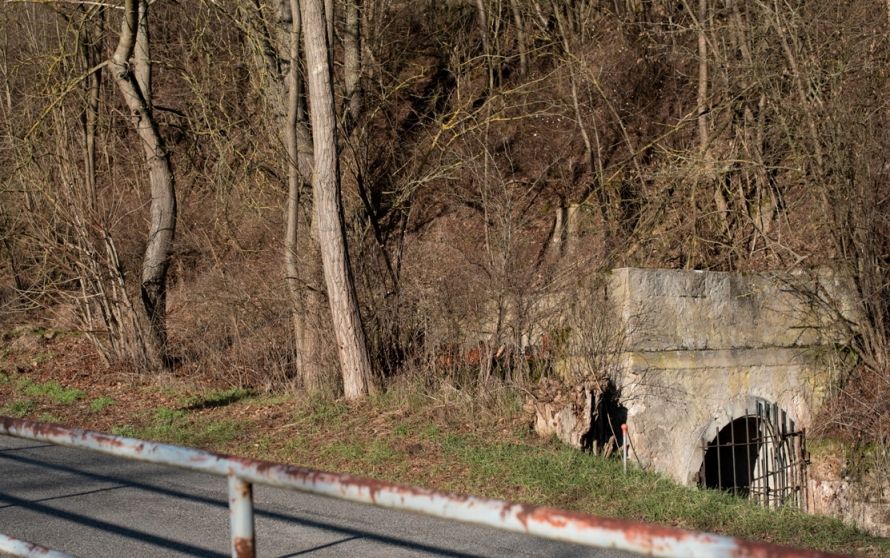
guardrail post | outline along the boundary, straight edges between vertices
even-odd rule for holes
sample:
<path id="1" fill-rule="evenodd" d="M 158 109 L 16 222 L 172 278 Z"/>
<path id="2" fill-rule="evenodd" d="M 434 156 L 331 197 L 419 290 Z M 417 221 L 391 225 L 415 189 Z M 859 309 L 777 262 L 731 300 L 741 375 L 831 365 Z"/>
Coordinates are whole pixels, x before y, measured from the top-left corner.
<path id="1" fill-rule="evenodd" d="M 255 558 L 255 542 L 252 491 L 252 484 L 233 474 L 229 474 L 228 481 L 232 558 Z"/>

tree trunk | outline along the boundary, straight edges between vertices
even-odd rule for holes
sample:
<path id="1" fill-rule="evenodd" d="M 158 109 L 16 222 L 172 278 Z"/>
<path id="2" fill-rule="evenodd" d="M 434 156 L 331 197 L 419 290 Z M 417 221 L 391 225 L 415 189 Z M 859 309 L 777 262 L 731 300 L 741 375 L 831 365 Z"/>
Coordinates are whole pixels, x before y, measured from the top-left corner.
<path id="1" fill-rule="evenodd" d="M 174 177 L 169 157 L 152 114 L 150 103 L 150 91 L 143 91 L 141 85 L 150 86 L 150 63 L 147 36 L 141 37 L 147 30 L 147 0 L 126 0 L 119 42 L 109 62 L 111 73 L 124 99 L 144 150 L 151 188 L 150 229 L 142 266 L 141 297 L 149 322 L 152 339 L 146 341 L 146 360 L 153 369 L 169 368 L 166 328 L 166 276 L 170 261 L 176 222 L 176 206 Z M 136 58 L 131 68 L 130 61 L 137 43 L 141 45 L 136 51 Z"/>
<path id="2" fill-rule="evenodd" d="M 344 123 L 345 134 L 349 134 L 354 128 L 361 113 L 362 106 L 361 73 L 361 0 L 348 0 L 346 7 L 346 29 L 343 37 L 345 101 L 346 101 Z"/>
<path id="3" fill-rule="evenodd" d="M 97 68 L 86 77 L 85 84 L 87 100 L 86 106 L 82 114 L 82 122 L 84 142 L 84 166 L 87 201 L 87 205 L 91 210 L 95 209 L 97 199 L 96 186 L 96 136 L 101 84 L 101 68 Z M 97 27 L 94 32 L 90 23 L 84 22 L 85 28 L 81 44 L 81 49 L 86 72 L 99 65 L 101 55 L 101 39 L 104 34 L 105 7 L 99 7 L 96 12 Z"/>
<path id="4" fill-rule="evenodd" d="M 517 48 L 519 55 L 520 66 L 519 75 L 524 76 L 528 74 L 528 62 L 527 49 L 528 51 L 526 36 L 524 21 L 518 4 L 518 0 L 510 0 L 510 4 L 513 15 L 514 23 L 516 27 L 517 41 Z"/>
<path id="5" fill-rule="evenodd" d="M 299 45 L 301 38 L 301 20 L 297 0 L 290 0 L 290 9 L 288 14 L 291 24 L 288 87 L 288 113 L 285 133 L 287 150 L 288 186 L 288 194 L 286 214 L 285 259 L 286 282 L 291 296 L 293 333 L 296 345 L 296 367 L 299 374 L 305 369 L 303 340 L 306 336 L 304 319 L 306 312 L 302 301 L 299 268 L 297 257 L 297 248 L 300 200 L 302 191 L 302 178 L 298 164 L 298 141 L 296 129 L 300 111 L 300 97 L 302 93 L 302 81 L 298 65 L 299 57 Z"/>
<path id="6" fill-rule="evenodd" d="M 146 105 L 150 110 L 152 106 L 152 71 L 150 51 L 150 42 L 148 22 L 148 0 L 139 0 L 139 18 L 135 45 L 133 54 L 134 62 L 134 74 L 138 85 Z"/>
<path id="7" fill-rule="evenodd" d="M 287 0 L 282 11 L 282 22 L 290 22 L 287 116 L 283 132 L 287 148 L 288 194 L 284 256 L 286 280 L 291 300 L 292 325 L 296 352 L 295 366 L 304 390 L 312 394 L 328 391 L 330 367 L 324 361 L 324 333 L 330 330 L 324 312 L 327 306 L 323 289 L 314 283 L 321 278 L 322 274 L 316 239 L 309 235 L 300 235 L 300 212 L 304 180 L 312 176 L 312 142 L 307 123 L 304 102 L 304 87 L 299 65 L 302 34 L 302 19 L 298 0 Z"/>
<path id="8" fill-rule="evenodd" d="M 326 31 L 322 0 L 300 0 L 303 21 L 314 154 L 313 197 L 325 279 L 337 345 L 346 399 L 353 399 L 365 396 L 369 391 L 372 379 L 370 362 L 347 251 L 340 184 L 334 97 L 330 59 L 330 41 Z"/>
<path id="9" fill-rule="evenodd" d="M 708 84 L 707 41 L 705 27 L 705 19 L 707 15 L 707 0 L 699 0 L 697 13 L 698 23 L 697 29 L 698 63 L 697 119 L 698 131 L 701 153 L 706 156 L 709 139 L 709 133 L 707 116 Z"/>
<path id="10" fill-rule="evenodd" d="M 699 139 L 702 162 L 702 177 L 703 187 L 714 187 L 714 201 L 723 232 L 727 237 L 731 235 L 728 218 L 729 209 L 728 202 L 724 194 L 721 181 L 717 180 L 715 161 L 711 160 L 710 139 L 710 132 L 708 119 L 709 105 L 709 86 L 706 20 L 708 16 L 708 0 L 699 0 L 697 10 L 698 27 L 697 32 L 697 41 L 699 61 L 698 68 L 697 121 Z"/>
<path id="11" fill-rule="evenodd" d="M 478 22 L 488 74 L 488 91 L 491 92 L 494 87 L 494 63 L 492 57 L 492 53 L 489 38 L 489 27 L 487 13 L 485 4 L 485 0 L 475 0 Z"/>

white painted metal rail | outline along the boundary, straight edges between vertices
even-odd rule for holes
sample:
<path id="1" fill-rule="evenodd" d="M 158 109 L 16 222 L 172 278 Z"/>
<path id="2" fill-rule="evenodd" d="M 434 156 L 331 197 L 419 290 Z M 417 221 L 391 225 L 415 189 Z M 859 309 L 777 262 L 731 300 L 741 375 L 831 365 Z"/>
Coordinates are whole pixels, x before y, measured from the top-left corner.
<path id="1" fill-rule="evenodd" d="M 828 558 L 834 555 L 742 540 L 703 532 L 695 532 L 625 520 L 599 517 L 568 511 L 455 494 L 263 461 L 217 454 L 200 450 L 7 417 L 0 417 L 0 434 L 99 452 L 120 457 L 228 477 L 232 557 L 241 558 L 255 557 L 255 547 L 252 484 L 256 483 L 384 507 L 409 511 L 593 547 L 618 549 L 643 555 L 670 558 L 704 557 L 723 558 L 737 557 L 758 558 Z M 43 556 L 61 558 L 69 555 L 5 536 L 0 535 L 0 552 L 18 556 Z"/>

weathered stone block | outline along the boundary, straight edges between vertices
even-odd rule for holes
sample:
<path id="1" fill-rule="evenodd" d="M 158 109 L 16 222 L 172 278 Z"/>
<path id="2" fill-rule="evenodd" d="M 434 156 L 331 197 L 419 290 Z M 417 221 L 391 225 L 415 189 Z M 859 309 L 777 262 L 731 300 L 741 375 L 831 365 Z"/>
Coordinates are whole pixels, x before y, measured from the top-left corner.
<path id="1" fill-rule="evenodd" d="M 631 351 L 686 351 L 775 347 L 807 347 L 843 341 L 844 333 L 834 326 L 837 316 L 855 317 L 855 304 L 840 278 L 827 272 L 809 274 L 741 273 L 623 268 L 612 271 L 608 286 L 608 296 L 614 305 L 626 333 L 626 348 Z"/>
<path id="2" fill-rule="evenodd" d="M 624 268 L 613 271 L 608 281 L 607 295 L 624 334 L 619 383 L 621 397 L 628 410 L 628 421 L 633 448 L 641 462 L 684 483 L 696 483 L 705 447 L 723 426 L 747 413 L 760 402 L 776 403 L 799 427 L 807 427 L 824 397 L 831 378 L 825 357 L 837 345 L 845 342 L 846 329 L 837 327 L 840 316 L 855 319 L 855 305 L 842 280 L 828 272 L 807 274 L 739 273 Z"/>

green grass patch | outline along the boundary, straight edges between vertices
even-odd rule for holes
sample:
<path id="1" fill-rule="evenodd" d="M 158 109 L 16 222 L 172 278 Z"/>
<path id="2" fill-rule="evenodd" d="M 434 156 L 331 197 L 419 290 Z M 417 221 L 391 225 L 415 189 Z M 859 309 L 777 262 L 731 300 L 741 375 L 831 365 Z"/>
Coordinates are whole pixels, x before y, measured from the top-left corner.
<path id="1" fill-rule="evenodd" d="M 69 405 L 82 398 L 86 394 L 82 391 L 74 388 L 67 388 L 55 381 L 51 381 L 44 383 L 34 383 L 26 378 L 22 378 L 18 383 L 18 388 L 21 393 L 30 397 L 43 397 L 55 403 L 63 405 Z"/>
<path id="2" fill-rule="evenodd" d="M 44 412 L 37 416 L 37 421 L 41 422 L 54 423 L 59 423 L 63 422 L 61 418 L 57 415 L 48 412 Z"/>
<path id="3" fill-rule="evenodd" d="M 195 430 L 189 440 L 185 441 L 187 445 L 193 445 L 205 447 L 222 448 L 237 438 L 243 430 L 244 425 L 240 422 L 232 420 L 213 420 L 201 424 L 199 428 Z"/>
<path id="4" fill-rule="evenodd" d="M 345 417 L 349 412 L 349 407 L 345 402 L 339 401 L 328 401 L 321 399 L 317 399 L 312 402 L 308 418 L 315 426 L 324 426 L 329 425 Z"/>
<path id="5" fill-rule="evenodd" d="M 402 422 L 403 423 L 396 424 L 393 428 L 392 432 L 394 436 L 400 437 L 404 437 L 409 436 L 411 432 L 411 428 L 410 424 Z"/>
<path id="6" fill-rule="evenodd" d="M 123 425 L 113 429 L 112 433 L 123 436 L 152 440 L 179 445 L 215 448 L 223 448 L 226 444 L 230 443 L 242 433 L 245 425 L 241 422 L 227 419 L 219 420 L 210 419 L 198 416 L 191 416 L 185 410 L 160 407 L 154 410 L 147 424 L 139 425 Z"/>
<path id="7" fill-rule="evenodd" d="M 873 538 L 834 519 L 810 515 L 791 509 L 770 510 L 743 499 L 721 492 L 680 486 L 660 475 L 645 472 L 633 467 L 625 474 L 620 460 L 596 457 L 553 444 L 534 447 L 508 443 L 485 443 L 457 434 L 444 437 L 443 448 L 451 460 L 467 466 L 468 477 L 449 488 L 492 496 L 573 509 L 593 514 L 674 525 L 690 529 L 721 532 L 744 538 L 843 552 L 863 548 L 875 548 L 880 552 L 890 552 L 890 541 Z"/>
<path id="8" fill-rule="evenodd" d="M 4 405 L 0 408 L 0 415 L 11 416 L 17 418 L 22 418 L 30 414 L 36 407 L 36 402 L 31 399 L 20 399 Z"/>
<path id="9" fill-rule="evenodd" d="M 322 455 L 332 458 L 338 461 L 347 460 L 354 460 L 361 459 L 364 453 L 364 448 L 362 444 L 358 443 L 335 440 L 322 449 Z"/>
<path id="10" fill-rule="evenodd" d="M 159 427 L 165 427 L 172 426 L 180 419 L 186 416 L 186 412 L 182 410 L 168 408 L 166 407 L 158 407 L 154 413 L 154 422 Z"/>
<path id="11" fill-rule="evenodd" d="M 111 429 L 111 433 L 118 436 L 129 437 L 137 437 L 138 429 L 132 425 L 127 424 L 115 426 Z"/>
<path id="12" fill-rule="evenodd" d="M 109 407 L 115 405 L 116 401 L 112 398 L 107 396 L 100 396 L 93 399 L 89 402 L 89 408 L 91 412 L 96 413 L 100 413 Z"/>

